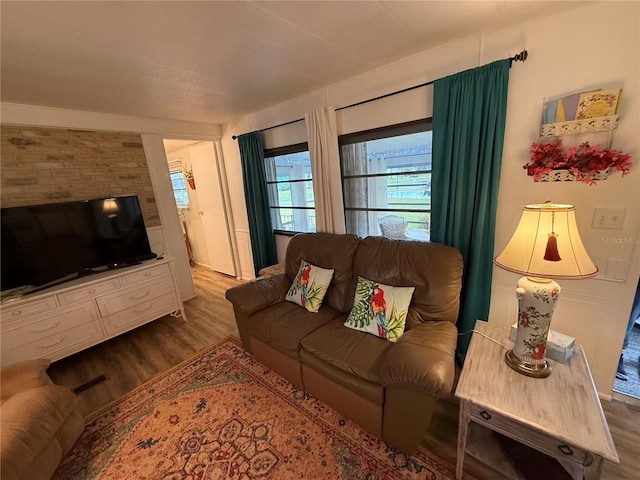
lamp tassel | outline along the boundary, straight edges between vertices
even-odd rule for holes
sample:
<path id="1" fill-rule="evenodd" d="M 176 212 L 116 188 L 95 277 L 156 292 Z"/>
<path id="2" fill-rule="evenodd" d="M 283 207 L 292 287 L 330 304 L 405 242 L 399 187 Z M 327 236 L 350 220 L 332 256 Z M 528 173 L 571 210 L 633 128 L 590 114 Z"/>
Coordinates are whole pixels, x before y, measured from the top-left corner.
<path id="1" fill-rule="evenodd" d="M 558 251 L 557 240 L 557 235 L 553 232 L 548 235 L 548 241 L 546 247 L 544 256 L 544 260 L 551 261 L 560 261 L 561 259 Z"/>

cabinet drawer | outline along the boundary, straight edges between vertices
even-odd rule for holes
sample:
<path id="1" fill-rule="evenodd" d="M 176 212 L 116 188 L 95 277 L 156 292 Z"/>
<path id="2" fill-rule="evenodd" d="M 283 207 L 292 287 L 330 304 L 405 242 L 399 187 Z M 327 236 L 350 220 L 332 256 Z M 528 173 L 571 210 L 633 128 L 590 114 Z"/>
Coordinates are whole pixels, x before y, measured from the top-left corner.
<path id="1" fill-rule="evenodd" d="M 103 318 L 103 322 L 107 336 L 111 336 L 125 331 L 131 329 L 179 309 L 177 298 L 174 293 L 169 293 L 138 304 Z"/>
<path id="2" fill-rule="evenodd" d="M 488 409 L 473 405 L 472 407 L 471 416 L 474 422 L 478 423 L 492 430 L 505 435 L 523 444 L 527 445 L 555 458 L 567 460 L 583 465 L 590 463 L 593 459 L 590 453 L 584 451 L 579 448 L 562 441 L 528 426 L 508 419 Z"/>
<path id="3" fill-rule="evenodd" d="M 30 315 L 36 314 L 45 311 L 50 311 L 58 306 L 55 295 L 50 296 L 32 301 L 25 300 L 15 305 L 2 305 L 2 322 L 3 324 L 24 318 Z"/>
<path id="4" fill-rule="evenodd" d="M 109 279 L 92 284 L 85 287 L 81 287 L 58 294 L 58 298 L 61 305 L 68 305 L 82 300 L 94 298 L 99 295 L 115 291 L 121 287 L 121 283 L 119 278 L 111 278 Z"/>
<path id="5" fill-rule="evenodd" d="M 95 305 L 93 301 L 87 301 L 68 307 L 61 307 L 53 311 L 30 318 L 22 322 L 13 324 L 2 329 L 2 349 L 16 345 L 29 343 L 52 335 L 57 334 L 81 324 L 93 321 L 98 318 L 98 313 Z"/>
<path id="6" fill-rule="evenodd" d="M 69 329 L 29 343 L 25 343 L 11 347 L 5 347 L 3 337 L 2 364 L 6 365 L 24 360 L 40 358 L 47 358 L 54 361 L 100 342 L 104 337 L 103 333 L 98 321 L 94 320 L 86 323 L 76 325 Z"/>
<path id="7" fill-rule="evenodd" d="M 134 306 L 142 304 L 154 298 L 174 292 L 174 284 L 171 276 L 165 276 L 154 280 L 142 283 L 112 294 L 106 295 L 97 299 L 99 310 L 103 316 L 107 316 Z"/>
<path id="8" fill-rule="evenodd" d="M 122 277 L 123 286 L 127 286 L 140 283 L 146 281 L 166 275 L 170 274 L 170 268 L 168 264 L 163 264 L 154 267 L 145 269 L 141 271 L 134 272 L 127 274 Z"/>

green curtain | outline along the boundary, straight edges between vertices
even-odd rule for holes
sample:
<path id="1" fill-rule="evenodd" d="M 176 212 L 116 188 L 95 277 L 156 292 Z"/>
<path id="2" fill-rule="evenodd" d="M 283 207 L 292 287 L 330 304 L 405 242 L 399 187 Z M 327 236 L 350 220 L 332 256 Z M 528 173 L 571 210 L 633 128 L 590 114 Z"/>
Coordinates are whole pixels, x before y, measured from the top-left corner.
<path id="1" fill-rule="evenodd" d="M 243 181 L 254 267 L 256 275 L 261 268 L 278 263 L 274 235 L 271 220 L 266 180 L 263 143 L 260 130 L 237 136 L 242 165 Z"/>
<path id="2" fill-rule="evenodd" d="M 491 291 L 497 201 L 505 125 L 510 60 L 506 59 L 434 81 L 433 126 L 432 208 L 431 240 L 459 248 L 463 256 L 464 268 L 460 312 L 457 326 L 461 334 L 472 329 L 477 319 L 488 320 Z M 464 362 L 471 334 L 459 335 L 456 357 L 460 364 Z"/>

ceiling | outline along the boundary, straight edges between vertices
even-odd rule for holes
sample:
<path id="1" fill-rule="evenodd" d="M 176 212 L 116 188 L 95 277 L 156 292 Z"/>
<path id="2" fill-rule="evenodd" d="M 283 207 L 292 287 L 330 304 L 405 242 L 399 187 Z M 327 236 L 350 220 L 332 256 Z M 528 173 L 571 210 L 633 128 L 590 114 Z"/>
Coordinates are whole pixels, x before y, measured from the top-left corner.
<path id="1" fill-rule="evenodd" d="M 156 118 L 215 123 L 223 123 L 269 106 L 365 72 L 463 36 L 504 26 L 532 16 L 541 15 L 572 2 L 547 1 L 199 1 L 118 2 L 114 1 L 46 2 L 4 0 L 0 3 L 1 25 L 1 102 L 37 105 Z"/>

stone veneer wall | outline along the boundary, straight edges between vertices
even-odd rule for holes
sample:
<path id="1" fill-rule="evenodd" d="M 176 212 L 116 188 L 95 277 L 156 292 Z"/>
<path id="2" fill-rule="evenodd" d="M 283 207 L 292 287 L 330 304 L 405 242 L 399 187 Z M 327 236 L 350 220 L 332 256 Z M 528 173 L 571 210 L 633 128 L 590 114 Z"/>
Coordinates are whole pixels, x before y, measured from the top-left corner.
<path id="1" fill-rule="evenodd" d="M 0 162 L 0 202 L 3 207 L 19 206 L 87 199 L 135 193 L 139 198 L 146 227 L 161 225 L 147 163 L 140 135 L 131 133 L 103 132 L 65 129 L 1 125 Z"/>

